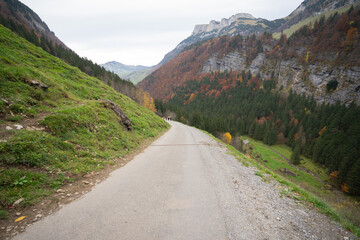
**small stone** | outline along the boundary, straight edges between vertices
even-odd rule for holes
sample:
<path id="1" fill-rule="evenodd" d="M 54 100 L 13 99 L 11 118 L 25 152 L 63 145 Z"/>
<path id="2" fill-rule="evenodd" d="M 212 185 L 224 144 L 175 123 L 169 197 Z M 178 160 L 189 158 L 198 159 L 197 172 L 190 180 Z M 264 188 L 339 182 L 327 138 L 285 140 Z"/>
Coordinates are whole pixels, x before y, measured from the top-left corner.
<path id="1" fill-rule="evenodd" d="M 66 192 L 64 190 L 60 188 L 61 189 L 56 190 L 57 193 L 61 193 Z"/>
<path id="2" fill-rule="evenodd" d="M 68 197 L 72 196 L 72 194 L 68 193 L 70 194 L 65 195 Z"/>
<path id="3" fill-rule="evenodd" d="M 101 181 L 102 180 L 98 179 L 97 178 L 96 183 L 100 183 Z"/>
<path id="4" fill-rule="evenodd" d="M 35 209 L 31 210 L 34 212 L 37 210 Z"/>
<path id="5" fill-rule="evenodd" d="M 83 180 L 85 181 L 81 181 L 85 184 L 89 184 L 91 182 L 87 181 Z"/>
<path id="6" fill-rule="evenodd" d="M 277 220 L 280 221 L 280 218 L 278 216 Z"/>
<path id="7" fill-rule="evenodd" d="M 13 128 L 9 126 L 6 126 L 6 130 L 13 130 Z"/>
<path id="8" fill-rule="evenodd" d="M 18 212 L 14 215 L 19 216 L 21 215 L 21 212 Z"/>
<path id="9" fill-rule="evenodd" d="M 36 218 L 42 218 L 43 215 L 42 214 L 38 214 L 37 213 Z"/>
<path id="10" fill-rule="evenodd" d="M 76 195 L 77 195 L 80 193 L 78 192 L 73 193 Z"/>
<path id="11" fill-rule="evenodd" d="M 21 125 L 13 125 L 15 126 L 17 130 L 23 129 L 23 126 Z"/>
<path id="12" fill-rule="evenodd" d="M 5 230 L 5 227 L 1 227 L 1 230 Z"/>

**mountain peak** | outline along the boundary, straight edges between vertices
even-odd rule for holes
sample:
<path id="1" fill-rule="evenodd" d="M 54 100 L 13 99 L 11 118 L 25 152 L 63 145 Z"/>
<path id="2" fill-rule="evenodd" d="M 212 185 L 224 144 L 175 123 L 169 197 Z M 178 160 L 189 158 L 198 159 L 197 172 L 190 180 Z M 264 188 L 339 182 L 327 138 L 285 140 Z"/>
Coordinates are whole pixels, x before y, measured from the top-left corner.
<path id="1" fill-rule="evenodd" d="M 242 19 L 256 19 L 251 14 L 247 13 L 240 13 L 233 15 L 229 18 L 228 19 L 224 18 L 219 22 L 219 21 L 212 20 L 208 23 L 210 24 L 202 24 L 196 25 L 193 31 L 192 35 L 194 35 L 205 32 L 211 32 L 215 30 L 219 31 L 219 30 L 230 25 L 237 20 Z"/>

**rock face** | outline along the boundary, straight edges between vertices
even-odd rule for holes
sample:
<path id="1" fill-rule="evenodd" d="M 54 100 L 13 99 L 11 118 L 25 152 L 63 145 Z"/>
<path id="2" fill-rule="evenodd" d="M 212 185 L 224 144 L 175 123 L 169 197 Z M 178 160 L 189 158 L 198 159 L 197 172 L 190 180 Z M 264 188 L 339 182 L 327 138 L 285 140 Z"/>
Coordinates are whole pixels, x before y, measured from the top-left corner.
<path id="1" fill-rule="evenodd" d="M 193 44 L 197 42 L 209 39 L 215 37 L 227 35 L 231 36 L 240 35 L 247 36 L 255 33 L 256 34 L 266 31 L 270 32 L 274 29 L 279 27 L 286 21 L 283 19 L 269 21 L 265 19 L 253 17 L 250 13 L 239 13 L 234 15 L 229 18 L 224 18 L 220 21 L 211 20 L 208 24 L 204 24 L 196 25 L 191 35 L 187 38 L 178 44 L 172 51 L 165 55 L 164 59 L 157 65 L 160 66 L 164 64 L 181 52 L 184 48 Z"/>
<path id="2" fill-rule="evenodd" d="M 118 105 L 113 102 L 109 100 L 105 100 L 104 103 L 106 107 L 112 109 L 118 117 L 118 120 L 120 124 L 124 126 L 125 129 L 129 131 L 132 130 L 132 125 L 130 120 L 124 112 Z"/>
<path id="3" fill-rule="evenodd" d="M 245 63 L 246 60 L 245 53 L 233 52 L 220 59 L 215 56 L 213 56 L 207 60 L 202 69 L 202 73 L 214 71 L 229 71 L 233 70 L 240 71 L 250 71 L 254 75 L 259 74 L 264 79 L 269 78 L 274 73 L 278 81 L 277 88 L 286 90 L 291 89 L 296 92 L 308 96 L 313 96 L 317 102 L 334 104 L 338 101 L 343 104 L 349 104 L 353 101 L 360 106 L 360 67 L 356 66 L 348 68 L 341 66 L 329 66 L 321 62 L 302 64 L 295 59 L 274 61 L 273 59 L 268 59 L 264 53 L 259 53 L 253 61 L 247 66 Z M 327 86 L 330 81 L 337 81 L 338 85 L 335 90 L 328 91 Z"/>
<path id="4" fill-rule="evenodd" d="M 223 18 L 220 22 L 213 20 L 208 24 L 206 24 L 196 25 L 192 33 L 192 35 L 195 35 L 206 32 L 210 32 L 215 31 L 220 32 L 220 30 L 224 28 L 229 26 L 235 22 L 240 19 L 255 19 L 251 14 L 247 13 L 240 13 L 230 17 L 229 19 Z"/>
<path id="5" fill-rule="evenodd" d="M 210 72 L 215 71 L 220 71 L 222 72 L 226 70 L 230 71 L 233 70 L 241 70 L 239 71 L 245 70 L 245 64 L 246 58 L 242 56 L 239 52 L 234 52 L 226 55 L 223 59 L 219 59 L 215 56 L 214 56 L 207 60 L 202 70 L 202 73 Z"/>

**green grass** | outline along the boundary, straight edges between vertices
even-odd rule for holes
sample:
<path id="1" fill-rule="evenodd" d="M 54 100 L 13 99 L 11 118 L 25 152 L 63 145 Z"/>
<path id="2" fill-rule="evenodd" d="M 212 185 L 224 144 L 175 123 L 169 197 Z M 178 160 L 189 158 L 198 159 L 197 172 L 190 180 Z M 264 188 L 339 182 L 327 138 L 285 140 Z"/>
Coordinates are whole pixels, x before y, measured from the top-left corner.
<path id="1" fill-rule="evenodd" d="M 317 21 L 319 21 L 322 16 L 325 16 L 326 19 L 336 12 L 338 12 L 338 14 L 341 14 L 350 9 L 351 6 L 347 6 L 342 8 L 341 8 L 330 11 L 323 14 L 318 15 L 309 17 L 298 23 L 293 25 L 289 28 L 284 30 L 283 33 L 287 35 L 287 37 L 290 37 L 291 35 L 302 27 L 306 25 L 312 25 Z M 280 39 L 281 35 L 281 32 L 275 32 L 277 33 L 273 33 L 273 37 L 276 39 Z M 359 4 L 355 4 L 355 6 L 357 5 Z"/>
<path id="2" fill-rule="evenodd" d="M 71 181 L 87 173 L 101 169 L 134 150 L 146 139 L 155 137 L 162 133 L 169 125 L 153 113 L 137 104 L 127 97 L 119 93 L 99 80 L 85 74 L 79 70 L 48 54 L 0 25 L 0 117 L 1 123 L 6 125 L 21 124 L 23 120 L 34 121 L 34 126 L 43 127 L 45 131 L 11 130 L 11 136 L 0 142 L 0 218 L 5 218 L 7 214 L 7 208 L 20 198 L 24 198 L 19 207 L 29 206 L 40 201 L 65 183 Z M 103 102 L 107 99 L 113 101 L 125 112 L 133 125 L 133 131 L 126 131 L 113 111 L 107 108 Z M 28 84 L 32 79 L 48 86 L 47 90 L 36 88 Z"/>
<path id="3" fill-rule="evenodd" d="M 262 163 L 269 169 L 276 172 L 281 175 L 285 176 L 280 170 L 285 168 L 289 170 L 297 176 L 287 175 L 286 178 L 291 181 L 312 192 L 318 192 L 319 195 L 324 196 L 329 192 L 324 188 L 325 183 L 315 176 L 314 174 L 310 173 L 314 169 L 310 169 L 306 168 L 311 165 L 310 163 L 311 161 L 303 156 L 301 156 L 301 164 L 297 167 L 288 162 L 284 159 L 278 154 L 272 150 L 266 145 L 260 141 L 258 141 L 246 137 L 250 142 L 254 149 L 253 152 L 255 156 L 259 154 L 263 157 L 261 158 L 267 161 Z M 291 155 L 291 149 L 283 145 L 277 146 L 270 146 L 272 148 L 280 153 L 289 160 Z M 315 167 L 315 164 L 311 164 L 313 168 L 320 169 L 320 167 Z M 326 172 L 326 170 L 322 170 L 322 172 Z"/>

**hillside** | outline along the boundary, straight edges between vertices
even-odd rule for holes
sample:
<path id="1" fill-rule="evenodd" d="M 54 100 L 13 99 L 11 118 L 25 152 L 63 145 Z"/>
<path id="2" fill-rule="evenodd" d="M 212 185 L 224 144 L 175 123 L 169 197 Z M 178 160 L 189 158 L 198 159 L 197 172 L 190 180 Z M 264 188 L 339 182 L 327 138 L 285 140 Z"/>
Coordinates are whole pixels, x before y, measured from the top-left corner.
<path id="1" fill-rule="evenodd" d="M 149 67 L 140 65 L 133 66 L 135 65 L 128 65 L 120 63 L 115 61 L 113 61 L 102 64 L 99 65 L 103 67 L 107 70 L 113 72 L 122 78 L 130 81 L 134 84 L 136 84 L 142 80 L 152 71 L 153 71 L 153 67 Z"/>
<path id="2" fill-rule="evenodd" d="M 128 97 L 118 93 L 114 89 L 95 78 L 87 75 L 78 69 L 47 53 L 0 25 L 0 137 L 0 219 L 6 218 L 8 214 L 11 222 L 15 220 L 15 212 L 24 211 L 30 206 L 41 201 L 47 196 L 53 194 L 65 184 L 73 184 L 84 175 L 96 172 L 110 165 L 116 165 L 121 162 L 124 156 L 132 152 L 147 139 L 155 137 L 168 127 L 167 123 L 150 111 L 140 106 Z M 59 193 L 48 199 L 47 204 L 58 204 L 64 200 Z M 33 219 L 29 217 L 22 222 L 31 223 Z M 10 232 L 1 231 L 1 236 L 6 233 Z M 0 220 L 2 226 L 6 220 Z"/>
<path id="3" fill-rule="evenodd" d="M 338 10 L 354 4 L 358 4 L 359 1 L 353 0 L 305 0 L 288 16 L 284 19 L 286 20 L 281 26 L 277 28 L 274 32 L 283 32 L 288 29 L 297 24 L 309 18 L 314 17 L 321 15 L 325 13 L 332 12 L 332 14 L 334 10 Z"/>
<path id="4" fill-rule="evenodd" d="M 17 0 L 0 0 L 0 17 L 2 22 L 10 20 L 17 24 L 24 26 L 27 31 L 31 34 L 35 34 L 32 36 L 35 38 L 40 38 L 42 37 L 56 44 L 68 49 L 64 43 L 59 39 L 55 35 L 49 28 L 41 19 L 37 14 L 28 7 Z"/>
<path id="5" fill-rule="evenodd" d="M 98 78 L 108 85 L 113 87 L 117 91 L 126 95 L 140 104 L 143 105 L 144 99 L 146 97 L 144 92 L 134 86 L 132 82 L 122 79 L 117 75 L 107 70 L 101 66 L 84 57 L 80 57 L 77 53 L 65 46 L 60 40 L 56 38 L 54 34 L 40 18 L 40 17 L 29 8 L 17 0 L 0 0 L 1 13 L 0 18 L 0 23 L 11 30 L 35 45 L 40 47 L 45 51 L 65 61 L 69 64 L 78 68 L 82 71 L 91 76 Z"/>
<path id="6" fill-rule="evenodd" d="M 142 81 L 138 85 L 158 99 L 169 100 L 175 92 L 176 87 L 183 86 L 186 81 L 198 79 L 204 74 L 219 71 L 233 71 L 237 72 L 250 71 L 253 76 L 258 75 L 259 79 L 265 80 L 274 77 L 277 83 L 277 89 L 292 90 L 298 93 L 313 97 L 319 102 L 334 103 L 338 101 L 347 104 L 351 102 L 360 103 L 359 82 L 360 77 L 359 58 L 360 54 L 359 43 L 359 26 L 355 23 L 359 21 L 358 11 L 359 7 L 341 15 L 335 13 L 327 19 L 323 18 L 312 27 L 305 26 L 299 30 L 289 39 L 284 36 L 278 40 L 272 38 L 271 34 L 265 34 L 257 36 L 244 37 L 240 36 L 230 37 L 225 36 L 194 44 L 167 63 L 155 71 Z M 327 88 L 332 84 L 336 84 L 334 89 Z"/>

